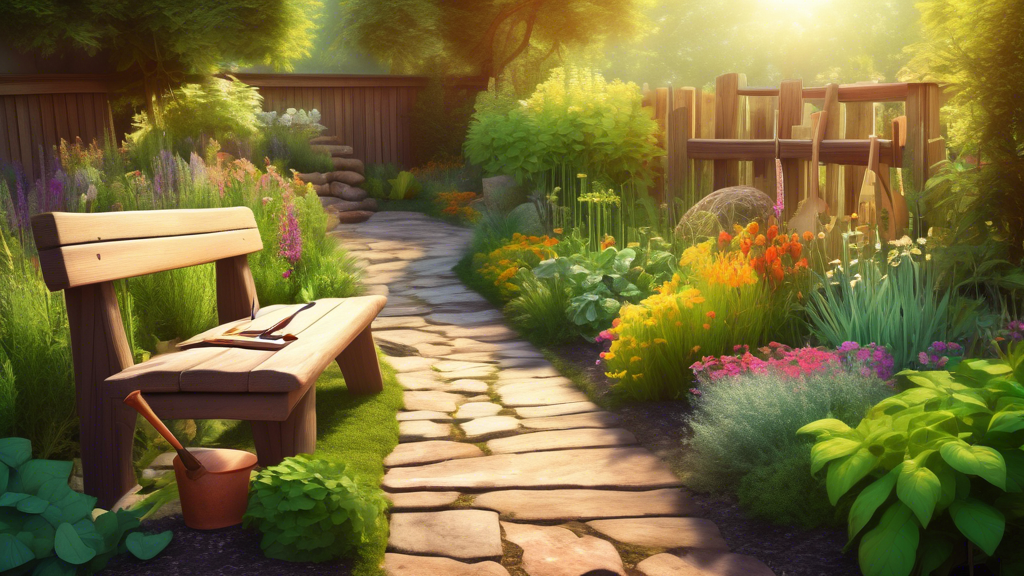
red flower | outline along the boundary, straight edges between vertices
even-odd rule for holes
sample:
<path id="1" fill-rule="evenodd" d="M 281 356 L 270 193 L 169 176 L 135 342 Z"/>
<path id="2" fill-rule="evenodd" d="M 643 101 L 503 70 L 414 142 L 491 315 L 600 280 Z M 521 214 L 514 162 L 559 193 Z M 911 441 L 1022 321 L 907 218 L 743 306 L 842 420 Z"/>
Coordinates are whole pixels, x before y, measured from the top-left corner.
<path id="1" fill-rule="evenodd" d="M 767 240 L 770 241 L 774 240 L 778 236 L 779 232 L 777 225 L 773 225 L 768 228 L 767 233 Z"/>
<path id="2" fill-rule="evenodd" d="M 803 235 L 804 242 L 808 243 L 812 241 L 814 237 L 813 233 L 809 231 L 805 231 Z"/>
<path id="3" fill-rule="evenodd" d="M 748 255 L 752 247 L 752 243 L 749 239 L 745 238 L 740 241 L 740 248 L 745 257 Z"/>
<path id="4" fill-rule="evenodd" d="M 802 252 L 803 245 L 798 242 L 793 242 L 795 243 L 790 244 L 790 248 L 789 252 L 791 256 L 794 260 L 800 259 Z"/>
<path id="5" fill-rule="evenodd" d="M 718 237 L 718 245 L 720 249 L 724 249 L 732 240 L 732 236 L 725 231 L 721 231 Z"/>
<path id="6" fill-rule="evenodd" d="M 708 311 L 706 314 L 707 317 L 713 320 L 716 318 L 716 313 L 713 311 Z"/>
<path id="7" fill-rule="evenodd" d="M 758 257 L 752 260 L 752 265 L 759 275 L 764 275 L 765 271 L 765 257 Z"/>
<path id="8" fill-rule="evenodd" d="M 773 279 L 777 282 L 781 282 L 784 277 L 784 272 L 781 264 L 781 260 L 775 260 L 772 265 L 771 273 Z"/>
<path id="9" fill-rule="evenodd" d="M 766 250 L 765 256 L 765 260 L 767 264 L 771 265 L 778 260 L 778 256 L 776 247 L 772 246 Z"/>

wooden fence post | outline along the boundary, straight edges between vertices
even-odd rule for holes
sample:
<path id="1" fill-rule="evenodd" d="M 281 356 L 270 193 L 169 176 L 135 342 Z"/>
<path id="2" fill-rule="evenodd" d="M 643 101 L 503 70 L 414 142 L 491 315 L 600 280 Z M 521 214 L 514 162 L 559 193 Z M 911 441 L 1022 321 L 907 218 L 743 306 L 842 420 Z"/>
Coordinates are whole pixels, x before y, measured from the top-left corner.
<path id="1" fill-rule="evenodd" d="M 843 121 L 841 117 L 841 109 L 838 96 L 839 84 L 831 83 L 826 86 L 825 102 L 822 110 L 827 112 L 824 136 L 824 140 L 837 140 L 842 138 Z M 826 164 L 826 171 L 825 192 L 823 196 L 832 214 L 837 216 L 841 214 L 844 199 L 843 190 L 843 166 L 836 164 Z M 813 171 L 812 176 L 817 176 L 817 166 L 812 166 Z"/>
<path id="2" fill-rule="evenodd" d="M 774 139 L 774 131 L 776 98 L 769 96 L 754 96 L 748 98 L 750 114 L 750 129 L 749 138 L 754 139 Z M 752 162 L 752 185 L 770 196 L 774 197 L 776 189 L 775 184 L 775 165 L 774 160 L 761 160 Z"/>
<path id="3" fill-rule="evenodd" d="M 874 105 L 870 102 L 849 102 L 843 104 L 846 113 L 845 120 L 845 139 L 867 140 L 874 132 Z M 844 189 L 845 215 L 850 215 L 857 211 L 857 207 L 860 189 L 866 168 L 862 166 L 846 166 L 844 172 Z"/>
<path id="4" fill-rule="evenodd" d="M 802 80 L 791 80 L 782 82 L 780 86 L 778 139 L 793 139 L 793 127 L 801 124 L 803 113 L 803 89 Z M 793 214 L 801 198 L 800 173 L 800 161 L 795 159 L 782 160 L 785 194 L 785 217 L 787 218 Z"/>
<path id="5" fill-rule="evenodd" d="M 671 203 L 677 195 L 689 200 L 689 160 L 687 152 L 687 141 L 689 140 L 691 113 L 689 109 L 685 107 L 673 109 L 669 114 L 668 123 L 670 130 L 667 136 L 668 149 L 669 153 L 667 167 L 668 176 L 666 200 Z M 670 210 L 670 214 L 674 212 Z"/>
<path id="6" fill-rule="evenodd" d="M 740 97 L 738 93 L 739 88 L 747 86 L 745 75 L 736 73 L 727 73 L 716 78 L 715 108 L 715 139 L 735 139 L 739 138 L 740 122 Z M 734 160 L 715 160 L 714 165 L 714 190 L 739 185 L 739 162 Z"/>

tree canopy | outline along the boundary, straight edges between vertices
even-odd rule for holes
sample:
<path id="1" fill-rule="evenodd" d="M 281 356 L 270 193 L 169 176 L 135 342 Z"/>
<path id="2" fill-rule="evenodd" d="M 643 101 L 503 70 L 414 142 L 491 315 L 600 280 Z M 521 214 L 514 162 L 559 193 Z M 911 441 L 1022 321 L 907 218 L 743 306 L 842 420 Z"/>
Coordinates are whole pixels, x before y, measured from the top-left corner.
<path id="1" fill-rule="evenodd" d="M 350 46 L 377 57 L 395 73 L 443 73 L 499 78 L 512 64 L 539 63 L 549 58 L 563 56 L 566 51 L 633 39 L 643 34 L 649 26 L 645 14 L 651 0 L 340 0 L 340 22 L 337 30 L 338 46 Z"/>
<path id="2" fill-rule="evenodd" d="M 102 0 L 7 0 L 0 10 L 0 34 L 19 50 L 47 54 L 67 49 L 84 49 L 90 53 L 103 52 L 109 55 L 120 69 L 140 74 L 145 79 L 146 94 L 156 95 L 194 75 L 210 74 L 232 64 L 268 64 L 288 71 L 292 61 L 309 55 L 317 10 L 323 5 L 317 0 Z"/>

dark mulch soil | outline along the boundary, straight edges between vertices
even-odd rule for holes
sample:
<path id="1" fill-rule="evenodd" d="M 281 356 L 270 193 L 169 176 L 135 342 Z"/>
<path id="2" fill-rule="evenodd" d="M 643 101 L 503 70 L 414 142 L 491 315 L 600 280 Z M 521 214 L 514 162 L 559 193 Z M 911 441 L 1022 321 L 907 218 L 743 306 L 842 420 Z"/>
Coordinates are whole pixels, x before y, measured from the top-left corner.
<path id="1" fill-rule="evenodd" d="M 808 530 L 787 526 L 781 526 L 748 517 L 740 508 L 734 498 L 696 493 L 692 499 L 705 510 L 703 516 L 715 522 L 733 552 L 753 556 L 763 561 L 779 576 L 860 576 L 855 552 L 843 555 L 842 549 L 846 542 L 845 530 Z M 622 418 L 622 427 L 632 432 L 640 444 L 658 455 L 678 472 L 682 471 L 682 459 L 685 452 L 684 442 L 689 434 L 687 419 L 689 410 L 683 402 L 615 403 L 609 395 L 610 381 L 604 374 L 604 367 L 594 363 L 604 346 L 583 342 L 574 343 L 551 349 L 560 359 L 588 377 L 592 394 Z"/>
<path id="2" fill-rule="evenodd" d="M 261 551 L 259 534 L 251 530 L 243 530 L 240 526 L 208 531 L 193 530 L 185 526 L 181 516 L 172 516 L 145 522 L 140 529 L 147 533 L 155 533 L 172 529 L 174 537 L 165 551 L 149 561 L 139 561 L 129 554 L 121 555 L 111 560 L 107 568 L 99 573 L 105 576 L 123 575 L 140 576 L 242 576 L 259 574 L 317 576 L 345 576 L 351 573 L 349 566 L 342 563 L 294 563 L 266 558 Z"/>

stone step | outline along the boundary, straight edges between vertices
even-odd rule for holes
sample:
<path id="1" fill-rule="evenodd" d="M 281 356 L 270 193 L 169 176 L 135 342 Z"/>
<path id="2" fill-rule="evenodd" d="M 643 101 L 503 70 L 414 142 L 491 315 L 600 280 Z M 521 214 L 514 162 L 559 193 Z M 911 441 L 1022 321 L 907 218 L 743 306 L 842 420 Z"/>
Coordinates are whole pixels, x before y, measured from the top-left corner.
<path id="1" fill-rule="evenodd" d="M 529 576 L 561 576 L 580 575 L 593 570 L 604 570 L 616 575 L 625 576 L 626 572 L 616 548 L 607 541 L 591 536 L 578 537 L 572 532 L 564 528 L 548 526 L 538 526 L 508 522 L 500 522 L 507 540 L 523 548 L 521 567 Z"/>
<path id="2" fill-rule="evenodd" d="M 502 555 L 502 547 L 498 516 L 496 512 L 480 510 L 447 510 L 449 511 L 395 513 L 391 515 L 388 550 L 408 554 L 442 556 L 459 560 L 488 560 L 499 559 Z"/>
<path id="3" fill-rule="evenodd" d="M 498 563 L 491 561 L 480 562 L 469 564 L 446 558 L 423 556 L 415 556 L 392 553 L 386 553 L 383 568 L 387 576 L 509 576 L 508 571 Z"/>
<path id="4" fill-rule="evenodd" d="M 688 495 L 679 489 L 670 488 L 647 491 L 624 491 L 579 489 L 547 490 L 507 490 L 483 493 L 475 497 L 472 507 L 493 510 L 516 521 L 582 521 L 609 518 L 679 515 L 690 516 L 699 513 L 700 509 L 691 500 Z"/>
<path id="5" fill-rule="evenodd" d="M 478 447 L 472 444 L 452 441 L 425 441 L 410 443 L 398 444 L 391 454 L 384 459 L 384 467 L 413 466 L 420 466 L 438 462 L 480 457 L 484 456 L 484 452 Z"/>
<path id="6" fill-rule="evenodd" d="M 636 565 L 635 569 L 642 576 L 775 576 L 774 572 L 759 560 L 751 556 L 706 550 L 694 550 L 682 556 L 664 553 L 649 557 Z"/>
<path id="7" fill-rule="evenodd" d="M 488 449 L 495 454 L 504 454 L 587 448 L 631 445 L 637 443 L 633 434 L 623 429 L 591 428 L 583 428 L 572 430 L 562 430 L 527 433 L 509 437 L 492 440 L 487 443 Z"/>
<path id="8" fill-rule="evenodd" d="M 669 549 L 674 548 L 696 548 L 728 551 L 728 547 L 714 522 L 706 519 L 677 517 L 653 517 L 651 518 L 630 518 L 594 520 L 586 523 L 591 528 L 622 543 L 640 546 Z"/>

